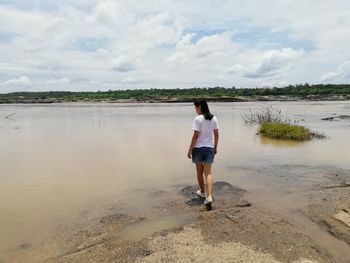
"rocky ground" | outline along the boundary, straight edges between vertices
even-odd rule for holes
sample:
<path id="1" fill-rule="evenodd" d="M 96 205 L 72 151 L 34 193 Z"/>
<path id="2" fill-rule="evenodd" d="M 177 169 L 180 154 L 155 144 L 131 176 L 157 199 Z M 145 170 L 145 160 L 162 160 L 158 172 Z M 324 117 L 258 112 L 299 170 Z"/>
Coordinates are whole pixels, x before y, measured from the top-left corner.
<path id="1" fill-rule="evenodd" d="M 142 223 L 143 218 L 138 216 L 134 217 L 116 214 L 102 218 L 101 220 L 74 234 L 66 242 L 67 247 L 71 247 L 70 251 L 56 257 L 50 258 L 48 262 L 205 262 L 336 262 L 329 253 L 296 227 L 284 219 L 275 214 L 252 205 L 244 199 L 245 190 L 233 186 L 224 182 L 219 182 L 214 185 L 216 200 L 212 210 L 208 211 L 202 204 L 202 200 L 193 195 L 194 187 L 189 186 L 182 189 L 179 194 L 182 198 L 172 202 L 168 202 L 163 206 L 179 212 L 185 212 L 190 209 L 195 210 L 198 215 L 194 222 L 183 227 L 162 231 L 137 241 L 120 240 L 117 235 L 126 225 Z M 328 230 L 336 233 L 337 237 L 347 240 L 349 236 L 347 226 L 333 217 L 333 209 L 340 211 L 340 207 L 335 209 L 334 204 L 348 200 L 346 195 L 340 194 L 333 195 L 335 202 L 328 202 L 329 207 L 325 207 L 322 203 L 311 206 L 308 214 L 316 220 L 332 220 L 326 224 L 321 223 L 322 227 L 327 226 Z M 321 185 L 325 190 L 325 197 L 334 185 Z M 342 190 L 348 194 L 345 186 Z M 343 262 L 347 262 L 345 258 Z"/>
<path id="2" fill-rule="evenodd" d="M 320 190 L 311 195 L 311 204 L 308 211 L 306 213 L 309 218 L 321 226 L 325 230 L 336 238 L 345 241 L 350 247 L 350 175 L 343 173 L 334 173 L 329 175 L 330 179 L 329 182 L 320 186 Z"/>

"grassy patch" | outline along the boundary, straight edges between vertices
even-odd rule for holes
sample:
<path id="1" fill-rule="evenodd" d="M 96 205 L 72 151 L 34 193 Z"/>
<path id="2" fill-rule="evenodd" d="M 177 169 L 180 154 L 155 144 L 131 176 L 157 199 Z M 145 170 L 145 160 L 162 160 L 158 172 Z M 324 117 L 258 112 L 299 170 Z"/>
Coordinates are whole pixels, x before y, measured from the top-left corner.
<path id="1" fill-rule="evenodd" d="M 309 129 L 305 127 L 298 125 L 294 125 L 287 123 L 286 123 L 265 122 L 261 124 L 259 132 L 262 135 L 272 138 L 282 139 L 297 140 L 301 141 L 308 140 L 309 140 L 314 137 L 318 137 L 322 136 L 322 135 L 314 133 Z"/>

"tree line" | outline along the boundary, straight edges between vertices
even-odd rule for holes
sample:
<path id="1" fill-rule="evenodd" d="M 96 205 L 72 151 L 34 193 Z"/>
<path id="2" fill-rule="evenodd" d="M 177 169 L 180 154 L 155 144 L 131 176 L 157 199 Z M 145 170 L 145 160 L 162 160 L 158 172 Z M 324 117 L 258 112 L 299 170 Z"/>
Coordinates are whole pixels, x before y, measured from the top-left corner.
<path id="1" fill-rule="evenodd" d="M 223 87 L 197 87 L 186 89 L 138 89 L 114 90 L 90 92 L 56 91 L 32 92 L 15 92 L 4 94 L 0 94 L 0 102 L 12 102 L 30 100 L 65 100 L 69 101 L 84 100 L 113 100 L 126 99 L 147 100 L 168 98 L 181 99 L 187 99 L 199 97 L 212 98 L 218 98 L 222 97 L 233 98 L 242 96 L 243 97 L 270 96 L 296 96 L 319 95 L 350 95 L 350 84 L 319 84 L 311 85 L 307 84 L 291 85 L 283 87 L 261 88 L 239 88 L 233 87 L 229 88 Z"/>

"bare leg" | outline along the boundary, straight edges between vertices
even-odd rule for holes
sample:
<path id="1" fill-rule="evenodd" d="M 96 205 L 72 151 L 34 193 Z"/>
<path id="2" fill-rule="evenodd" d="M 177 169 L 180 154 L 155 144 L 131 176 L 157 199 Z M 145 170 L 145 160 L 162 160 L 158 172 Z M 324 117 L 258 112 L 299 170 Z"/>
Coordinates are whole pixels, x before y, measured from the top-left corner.
<path id="1" fill-rule="evenodd" d="M 204 175 L 206 176 L 206 180 L 208 189 L 207 190 L 208 196 L 212 196 L 212 181 L 211 168 L 212 164 L 209 164 L 205 163 L 203 167 L 204 167 Z"/>
<path id="2" fill-rule="evenodd" d="M 204 193 L 204 185 L 203 172 L 204 168 L 202 163 L 196 163 L 197 177 L 198 183 L 200 187 L 202 193 Z"/>

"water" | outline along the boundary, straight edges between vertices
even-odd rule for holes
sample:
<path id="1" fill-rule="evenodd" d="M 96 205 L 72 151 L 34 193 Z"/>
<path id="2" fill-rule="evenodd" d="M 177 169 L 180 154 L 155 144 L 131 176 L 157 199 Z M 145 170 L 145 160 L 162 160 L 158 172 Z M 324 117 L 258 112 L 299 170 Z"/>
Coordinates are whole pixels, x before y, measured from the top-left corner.
<path id="1" fill-rule="evenodd" d="M 150 192 L 162 190 L 175 194 L 180 190 L 179 185 L 195 184 L 194 167 L 186 155 L 192 134 L 191 127 L 195 114 L 194 107 L 190 104 L 88 104 L 69 103 L 49 105 L 0 105 L 0 256 L 0 260 L 16 253 L 16 249 L 22 244 L 31 243 L 52 233 L 59 225 L 76 223 L 81 220 L 107 213 L 111 207 L 117 207 L 119 212 L 150 214 L 154 213 L 152 204 L 148 197 Z M 316 167 L 324 166 L 350 169 L 350 140 L 348 140 L 350 121 L 345 120 L 329 122 L 320 120 L 333 114 L 345 115 L 350 113 L 350 102 L 255 102 L 253 103 L 210 103 L 211 111 L 218 117 L 220 136 L 219 148 L 213 169 L 214 180 L 224 180 L 247 189 L 252 193 L 270 192 L 272 187 L 279 195 L 291 187 L 299 188 L 303 183 L 303 178 L 282 182 L 278 175 L 264 171 L 265 167 L 275 167 L 273 171 L 283 171 L 283 166 Z M 241 114 L 249 108 L 257 108 L 266 106 L 273 106 L 286 112 L 289 118 L 328 136 L 327 140 L 315 140 L 303 143 L 280 141 L 262 138 L 256 135 L 256 127 L 244 124 Z M 157 219 L 164 228 L 189 220 L 187 215 L 184 220 L 180 218 L 177 223 L 170 219 L 166 220 Z M 13 113 L 17 113 L 9 118 L 4 117 Z"/>

